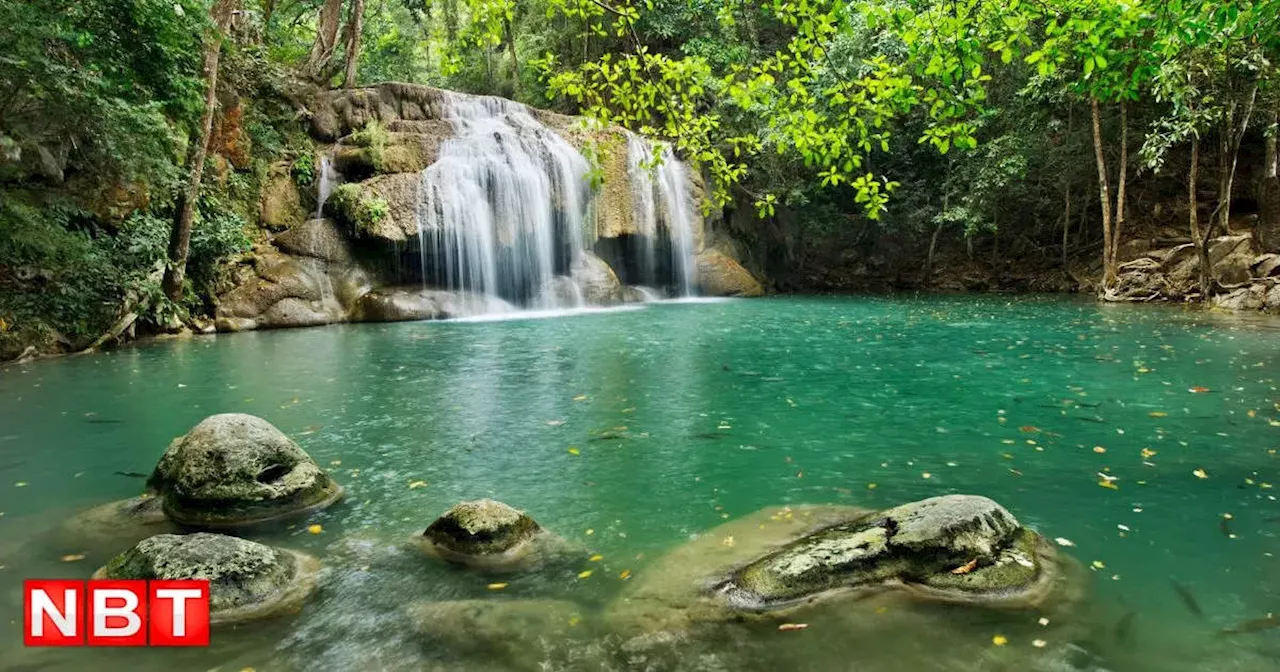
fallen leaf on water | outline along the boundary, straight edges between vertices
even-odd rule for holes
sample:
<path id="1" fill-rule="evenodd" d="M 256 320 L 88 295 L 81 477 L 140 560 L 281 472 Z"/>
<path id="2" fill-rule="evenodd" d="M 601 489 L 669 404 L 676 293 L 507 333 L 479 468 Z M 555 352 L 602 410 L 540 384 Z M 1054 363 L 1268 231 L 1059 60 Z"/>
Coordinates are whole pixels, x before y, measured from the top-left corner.
<path id="1" fill-rule="evenodd" d="M 966 574 L 974 570 L 977 566 L 978 560 L 975 558 L 963 565 L 951 570 L 951 573 L 958 575 Z"/>
<path id="2" fill-rule="evenodd" d="M 580 453 L 579 449 L 575 447 L 569 447 L 567 450 L 568 453 L 574 455 L 579 455 Z"/>
<path id="3" fill-rule="evenodd" d="M 501 590 L 507 587 L 509 584 L 505 582 L 498 583 L 491 583 L 486 586 L 490 590 Z"/>
<path id="4" fill-rule="evenodd" d="M 22 481 L 21 481 L 14 483 L 14 486 L 19 488 L 28 486 L 27 485 L 27 483 Z"/>
<path id="5" fill-rule="evenodd" d="M 801 623 L 783 623 L 778 626 L 778 631 L 796 631 L 806 629 L 809 624 Z"/>
<path id="6" fill-rule="evenodd" d="M 594 529 L 592 528 L 588 528 L 585 532 L 585 534 L 589 536 L 594 534 Z"/>
<path id="7" fill-rule="evenodd" d="M 930 479 L 932 478 L 932 474 L 928 472 L 923 472 L 922 474 L 922 478 L 925 479 Z"/>
<path id="8" fill-rule="evenodd" d="M 1020 431 L 1027 433 L 1036 433 L 1042 431 L 1037 427 L 1028 425 L 1026 426 L 1021 426 Z"/>
<path id="9" fill-rule="evenodd" d="M 722 541 L 723 546 L 732 547 L 735 542 L 733 536 L 726 536 Z"/>
<path id="10" fill-rule="evenodd" d="M 593 574 L 592 570 L 585 570 L 577 574 L 579 579 L 584 579 L 588 578 Z"/>
<path id="11" fill-rule="evenodd" d="M 1120 488 L 1113 481 L 1105 480 L 1100 480 L 1097 484 L 1101 487 L 1114 490 L 1118 490 Z"/>
<path id="12" fill-rule="evenodd" d="M 312 534 L 315 535 L 321 534 L 323 530 L 322 526 L 319 524 L 313 524 L 307 527 L 307 531 Z"/>
<path id="13" fill-rule="evenodd" d="M 1094 446 L 1092 450 L 1096 453 L 1101 454 L 1105 453 L 1106 452 L 1106 448 L 1102 446 Z"/>
<path id="14" fill-rule="evenodd" d="M 1047 644 L 1046 640 L 1039 639 L 1035 639 L 1032 643 L 1034 647 L 1039 648 L 1044 648 Z"/>
<path id="15" fill-rule="evenodd" d="M 1038 620 L 1038 624 L 1042 626 L 1046 626 L 1049 624 L 1050 620 L 1046 617 L 1042 617 Z"/>
<path id="16" fill-rule="evenodd" d="M 1165 412 L 1157 411 L 1149 412 L 1149 416 L 1155 418 L 1160 418 L 1167 417 L 1168 414 Z"/>
<path id="17" fill-rule="evenodd" d="M 877 487 L 877 483 L 871 482 L 867 484 L 867 489 L 874 489 Z"/>
<path id="18" fill-rule="evenodd" d="M 568 620 L 568 625 L 571 627 L 576 627 L 582 620 L 580 615 L 574 614 Z"/>
<path id="19" fill-rule="evenodd" d="M 59 559 L 63 562 L 74 562 L 82 560 L 86 557 L 84 554 L 70 554 L 68 555 L 64 555 Z"/>
<path id="20" fill-rule="evenodd" d="M 623 570 L 619 575 L 620 580 L 626 580 L 630 578 L 631 574 L 631 570 Z"/>
<path id="21" fill-rule="evenodd" d="M 1075 543 L 1068 539 L 1061 537 L 1059 537 L 1054 540 L 1058 545 L 1065 547 L 1071 547 L 1075 546 Z"/>
<path id="22" fill-rule="evenodd" d="M 1202 393 L 1209 392 L 1210 388 L 1198 386 L 1193 387 L 1189 388 L 1189 392 L 1194 393 Z"/>
<path id="23" fill-rule="evenodd" d="M 1205 470 L 1201 468 L 1196 468 L 1192 473 L 1198 478 L 1207 480 L 1208 476 Z"/>
<path id="24" fill-rule="evenodd" d="M 992 643 L 996 646 L 1004 646 L 1008 643 L 1008 639 L 1002 635 L 995 635 L 992 639 Z"/>
<path id="25" fill-rule="evenodd" d="M 587 395 L 583 394 L 574 397 L 572 401 L 583 401 L 587 399 Z"/>
<path id="26" fill-rule="evenodd" d="M 804 474 L 805 473 L 801 470 L 802 471 L 798 471 L 796 475 L 796 478 L 803 478 Z"/>
<path id="27" fill-rule="evenodd" d="M 551 420 L 547 420 L 545 424 L 549 426 L 559 426 L 564 424 L 565 420 L 559 419 L 555 419 Z"/>
<path id="28" fill-rule="evenodd" d="M 1105 563 L 1099 560 L 1095 560 L 1091 562 L 1091 568 L 1095 570 L 1101 569 L 1105 569 Z"/>
<path id="29" fill-rule="evenodd" d="M 594 562 L 598 562 L 602 560 L 603 556 L 599 554 L 595 554 L 595 555 L 590 556 L 589 561 Z"/>
<path id="30" fill-rule="evenodd" d="M 414 489 L 424 487 L 426 487 L 427 483 L 421 480 L 417 480 L 409 483 L 408 486 L 409 489 Z"/>
<path id="31" fill-rule="evenodd" d="M 1140 452 L 1140 454 L 1144 460 L 1150 459 L 1152 457 L 1159 453 L 1158 452 L 1150 449 L 1149 447 L 1144 447 Z"/>
<path id="32" fill-rule="evenodd" d="M 334 466 L 338 466 L 342 464 L 342 460 L 330 460 L 330 465 Z"/>

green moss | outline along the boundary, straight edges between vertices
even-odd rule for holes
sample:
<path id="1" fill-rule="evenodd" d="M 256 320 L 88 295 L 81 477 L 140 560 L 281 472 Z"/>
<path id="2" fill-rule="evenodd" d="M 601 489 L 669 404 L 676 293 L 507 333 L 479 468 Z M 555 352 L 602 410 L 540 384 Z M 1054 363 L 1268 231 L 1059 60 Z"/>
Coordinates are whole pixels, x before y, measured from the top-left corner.
<path id="1" fill-rule="evenodd" d="M 342 184 L 331 195 L 329 202 L 337 216 L 359 234 L 369 233 L 389 214 L 390 208 L 385 200 L 368 194 L 359 184 Z"/>
<path id="2" fill-rule="evenodd" d="M 350 144 L 366 148 L 368 155 L 369 162 L 376 170 L 381 171 L 385 160 L 385 153 L 391 137 L 382 123 L 376 120 L 371 120 L 366 125 L 363 130 L 352 133 L 348 140 Z"/>

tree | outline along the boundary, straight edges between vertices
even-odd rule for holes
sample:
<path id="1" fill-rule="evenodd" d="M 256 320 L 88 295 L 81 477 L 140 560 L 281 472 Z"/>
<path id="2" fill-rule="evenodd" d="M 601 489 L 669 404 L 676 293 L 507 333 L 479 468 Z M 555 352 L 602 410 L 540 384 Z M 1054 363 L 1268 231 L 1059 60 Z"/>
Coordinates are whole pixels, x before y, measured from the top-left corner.
<path id="1" fill-rule="evenodd" d="M 356 85 L 358 64 L 360 55 L 361 43 L 361 37 L 365 7 L 364 0 L 351 0 L 350 13 L 348 19 L 346 38 L 347 43 L 345 56 L 346 60 L 344 79 L 344 88 L 352 88 Z"/>
<path id="2" fill-rule="evenodd" d="M 211 134 L 213 117 L 216 110 L 220 55 L 223 42 L 238 4 L 238 0 L 215 0 L 211 12 L 212 25 L 205 33 L 203 51 L 203 67 L 205 90 L 204 109 L 199 122 L 187 166 L 189 176 L 185 189 L 179 194 L 176 216 L 169 244 L 169 262 L 164 275 L 162 287 L 165 294 L 174 302 L 180 302 L 183 294 L 187 261 L 193 224 L 202 182 L 203 171 Z"/>
<path id="3" fill-rule="evenodd" d="M 328 80 L 327 74 L 338 44 L 338 34 L 341 20 L 342 0 L 325 0 L 317 21 L 315 40 L 309 56 L 302 69 L 304 74 L 318 81 Z"/>

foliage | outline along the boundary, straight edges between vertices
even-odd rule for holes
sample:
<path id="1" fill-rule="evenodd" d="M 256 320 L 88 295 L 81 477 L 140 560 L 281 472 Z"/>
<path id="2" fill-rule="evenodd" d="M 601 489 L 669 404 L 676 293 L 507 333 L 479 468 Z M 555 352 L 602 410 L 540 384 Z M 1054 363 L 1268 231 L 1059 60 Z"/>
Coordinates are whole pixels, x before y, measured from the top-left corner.
<path id="1" fill-rule="evenodd" d="M 369 195 L 358 184 L 341 184 L 334 190 L 328 202 L 338 217 L 359 233 L 366 232 L 373 228 L 389 214 L 389 205 L 384 199 Z"/>

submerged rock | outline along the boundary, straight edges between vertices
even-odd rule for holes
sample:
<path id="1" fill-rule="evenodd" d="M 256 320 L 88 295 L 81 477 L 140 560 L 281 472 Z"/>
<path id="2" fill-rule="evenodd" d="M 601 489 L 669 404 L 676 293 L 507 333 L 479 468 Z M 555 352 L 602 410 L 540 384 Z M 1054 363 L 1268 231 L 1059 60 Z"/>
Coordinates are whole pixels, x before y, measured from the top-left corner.
<path id="1" fill-rule="evenodd" d="M 554 538 L 548 534 L 528 515 L 492 498 L 459 503 L 447 511 L 424 531 L 420 538 L 426 550 L 450 562 L 485 569 L 521 569 L 537 564 L 544 554 L 556 547 Z"/>
<path id="2" fill-rule="evenodd" d="M 881 607 L 898 610 L 906 603 L 946 603 L 1005 608 L 1033 608 L 1045 613 L 1070 609 L 1082 595 L 1079 566 L 1063 556 L 1034 532 L 1022 527 L 1008 511 L 988 498 L 951 494 L 876 512 L 848 507 L 807 507 L 768 509 L 710 531 L 658 561 L 629 586 L 609 608 L 609 620 L 623 632 L 685 631 L 699 624 L 799 618 L 832 618 L 860 623 L 862 618 L 878 618 L 869 628 L 882 629 L 884 619 L 873 611 Z M 932 611 L 911 617 L 928 620 Z"/>
<path id="3" fill-rule="evenodd" d="M 164 515 L 161 500 L 155 492 L 148 492 L 136 497 L 104 504 L 82 512 L 68 520 L 62 527 L 61 536 L 69 542 L 74 540 L 76 548 L 110 546 L 109 553 L 114 553 L 124 544 L 132 544 L 156 534 L 177 532 L 180 528 Z"/>
<path id="4" fill-rule="evenodd" d="M 233 527 L 275 520 L 326 507 L 339 499 L 344 491 L 299 446 L 264 419 L 245 414 L 218 414 L 205 419 L 185 435 L 175 439 L 158 464 L 153 480 L 160 483 L 164 514 L 181 525 L 209 528 Z"/>
<path id="5" fill-rule="evenodd" d="M 837 590 L 884 586 L 904 586 L 922 596 L 945 601 L 1035 606 L 1044 599 L 1055 575 L 1052 560 L 1057 553 L 1034 532 L 1022 528 L 1013 515 L 989 498 L 967 495 L 948 495 L 905 504 L 876 514 L 870 514 L 817 531 L 739 569 L 714 589 L 730 606 L 757 609 L 772 609 L 790 606 L 798 600 L 813 600 Z"/>
<path id="6" fill-rule="evenodd" d="M 93 575 L 99 579 L 160 580 L 205 579 L 210 581 L 211 622 L 216 623 L 239 622 L 273 615 L 297 609 L 315 588 L 319 562 L 307 555 L 221 534 L 196 533 L 187 535 L 164 534 L 147 538 L 128 551 L 115 557 Z"/>
<path id="7" fill-rule="evenodd" d="M 456 651 L 482 653 L 490 664 L 496 656 L 521 669 L 538 669 L 538 663 L 547 653 L 544 649 L 550 642 L 561 648 L 566 640 L 576 635 L 581 638 L 588 636 L 587 628 L 578 624 L 583 620 L 581 607 L 570 602 L 551 600 L 521 600 L 487 599 L 415 603 L 406 608 L 406 615 L 415 630 L 430 640 Z"/>
<path id="8" fill-rule="evenodd" d="M 514 306 L 498 298 L 472 292 L 410 288 L 380 288 L 368 292 L 355 301 L 350 315 L 351 321 L 372 322 L 389 322 L 446 319 L 469 317 L 483 314 L 507 312 L 515 310 Z"/>

